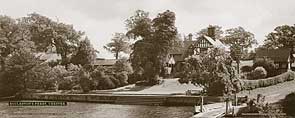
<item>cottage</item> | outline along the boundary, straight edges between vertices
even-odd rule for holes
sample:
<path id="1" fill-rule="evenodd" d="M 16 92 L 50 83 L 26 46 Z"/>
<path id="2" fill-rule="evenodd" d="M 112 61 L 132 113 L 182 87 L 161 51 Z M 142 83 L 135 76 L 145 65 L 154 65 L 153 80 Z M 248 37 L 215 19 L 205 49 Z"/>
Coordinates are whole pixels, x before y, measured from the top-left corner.
<path id="1" fill-rule="evenodd" d="M 268 59 L 272 60 L 276 66 L 276 67 L 280 74 L 281 73 L 286 72 L 288 70 L 293 69 L 295 68 L 293 52 L 292 49 L 288 48 L 271 49 L 267 49 L 257 48 L 256 51 L 256 55 L 254 61 L 254 62 L 259 60 Z"/>
<path id="2" fill-rule="evenodd" d="M 171 67 L 176 67 L 176 72 L 177 70 L 177 69 L 184 60 L 187 57 L 193 55 L 198 55 L 202 53 L 207 53 L 208 50 L 212 48 L 222 48 L 226 51 L 229 51 L 229 48 L 226 46 L 219 40 L 215 38 L 215 27 L 209 27 L 208 30 L 208 36 L 206 35 L 200 36 L 202 37 L 197 38 L 197 40 L 193 40 L 193 35 L 191 34 L 188 35 L 188 39 L 187 39 L 183 41 L 182 42 L 183 45 L 180 47 L 175 47 L 171 50 L 169 52 L 168 58 L 169 58 L 167 62 Z M 169 63 L 172 62 L 174 63 Z M 174 70 L 173 68 L 172 70 Z"/>

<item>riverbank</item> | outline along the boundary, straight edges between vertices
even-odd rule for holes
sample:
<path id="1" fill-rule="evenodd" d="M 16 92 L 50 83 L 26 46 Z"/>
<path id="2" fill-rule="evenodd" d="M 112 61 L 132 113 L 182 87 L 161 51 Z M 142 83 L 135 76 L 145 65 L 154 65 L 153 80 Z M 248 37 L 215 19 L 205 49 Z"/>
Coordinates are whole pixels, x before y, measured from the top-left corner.
<path id="1" fill-rule="evenodd" d="M 192 106 L 200 103 L 201 96 L 197 96 L 176 95 L 158 95 L 160 94 L 154 95 L 150 94 L 144 95 L 139 95 L 123 94 L 119 95 L 113 94 L 56 94 L 36 93 L 32 93 L 30 94 L 23 94 L 20 99 L 25 100 L 44 100 L 61 101 L 82 102 L 86 102 L 107 103 L 113 104 L 144 105 L 148 105 L 179 106 Z M 223 97 L 204 97 L 204 103 L 212 103 L 225 101 Z"/>

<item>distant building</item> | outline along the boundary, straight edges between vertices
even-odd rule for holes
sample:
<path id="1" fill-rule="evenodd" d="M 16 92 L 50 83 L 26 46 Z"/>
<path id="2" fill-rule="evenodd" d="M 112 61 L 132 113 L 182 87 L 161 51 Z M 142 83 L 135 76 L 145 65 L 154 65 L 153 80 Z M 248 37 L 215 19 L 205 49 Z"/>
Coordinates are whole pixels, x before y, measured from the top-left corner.
<path id="1" fill-rule="evenodd" d="M 95 66 L 99 66 L 110 67 L 114 66 L 114 64 L 119 60 L 115 59 L 103 59 L 99 58 L 95 60 L 94 65 Z"/>
<path id="2" fill-rule="evenodd" d="M 188 35 L 188 39 L 186 39 L 183 41 L 182 42 L 182 46 L 180 47 L 175 47 L 171 50 L 169 52 L 168 59 L 167 63 L 172 67 L 174 67 L 178 68 L 179 64 L 184 61 L 185 58 L 191 55 L 198 55 L 202 53 L 207 53 L 208 50 L 212 48 L 222 48 L 226 51 L 229 51 L 229 47 L 225 46 L 219 39 L 216 39 L 215 34 L 215 27 L 209 27 L 208 30 L 208 37 L 207 35 L 203 35 L 203 36 L 197 38 L 197 40 L 193 40 L 193 35 L 191 34 Z M 175 62 L 173 63 L 168 63 L 170 62 Z"/>
<path id="3" fill-rule="evenodd" d="M 292 50 L 293 49 L 287 48 L 271 49 L 267 49 L 257 48 L 256 51 L 256 55 L 254 61 L 254 62 L 259 60 L 268 59 L 272 60 L 276 66 L 276 67 L 280 73 L 286 72 L 287 70 L 294 69 L 295 67 L 294 58 L 294 54 Z"/>

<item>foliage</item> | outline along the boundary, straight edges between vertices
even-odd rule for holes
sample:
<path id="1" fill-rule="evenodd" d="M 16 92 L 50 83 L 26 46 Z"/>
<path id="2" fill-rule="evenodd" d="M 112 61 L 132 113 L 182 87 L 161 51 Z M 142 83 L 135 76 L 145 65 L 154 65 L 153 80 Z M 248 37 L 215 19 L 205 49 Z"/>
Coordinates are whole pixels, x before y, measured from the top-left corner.
<path id="1" fill-rule="evenodd" d="M 129 84 L 133 84 L 137 82 L 138 81 L 140 81 L 144 79 L 143 76 L 143 69 L 139 69 L 135 71 L 131 74 L 129 74 L 128 79 L 129 80 L 127 80 Z"/>
<path id="2" fill-rule="evenodd" d="M 114 71 L 117 73 L 123 72 L 129 74 L 133 73 L 133 71 L 130 61 L 129 63 L 127 59 L 119 59 L 114 65 Z"/>
<path id="3" fill-rule="evenodd" d="M 295 93 L 293 92 L 289 94 L 282 100 L 282 104 L 284 113 L 286 113 L 286 114 L 291 116 L 295 116 Z"/>
<path id="4" fill-rule="evenodd" d="M 256 67 L 253 71 L 253 76 L 254 74 L 253 79 L 262 79 L 266 77 L 267 75 L 267 71 L 262 67 Z"/>
<path id="5" fill-rule="evenodd" d="M 252 32 L 247 31 L 242 27 L 239 27 L 235 28 L 228 29 L 224 32 L 226 32 L 225 36 L 223 40 L 223 44 L 224 43 L 230 46 L 231 52 L 231 57 L 235 60 L 237 60 L 236 56 L 239 56 L 243 50 L 248 48 L 257 43 L 256 39 L 254 38 L 254 34 L 250 33 Z"/>
<path id="6" fill-rule="evenodd" d="M 119 72 L 115 74 L 113 74 L 107 71 L 113 71 L 102 67 L 99 67 L 90 73 L 91 75 L 92 80 L 91 81 L 93 88 L 94 89 L 112 89 L 118 87 L 123 86 L 128 84 L 128 77 L 127 73 L 123 71 L 124 72 Z"/>
<path id="7" fill-rule="evenodd" d="M 277 26 L 274 30 L 273 32 L 269 33 L 266 37 L 264 45 L 264 47 L 268 48 L 272 48 L 289 47 L 293 47 L 294 45 L 294 43 L 293 43 L 295 39 L 294 40 L 295 29 L 295 25 L 289 26 L 291 25 L 283 25 L 281 26 Z"/>
<path id="8" fill-rule="evenodd" d="M 51 77 L 55 75 L 50 75 L 53 73 L 50 73 L 51 69 L 47 63 L 42 63 L 37 65 L 30 70 L 29 70 L 25 73 L 24 77 L 26 77 L 27 82 L 27 87 L 31 89 L 39 89 L 48 90 L 53 89 L 53 91 L 55 86 L 54 83 L 55 82 L 54 79 Z"/>
<path id="9" fill-rule="evenodd" d="M 92 65 L 94 62 L 96 58 L 96 52 L 92 45 L 91 46 L 90 40 L 86 38 L 85 40 L 80 41 L 77 52 L 72 56 L 71 61 L 74 64 L 79 65 L 79 64 L 83 66 L 86 65 Z"/>
<path id="10" fill-rule="evenodd" d="M 79 41 L 83 35 L 84 33 L 80 31 L 76 31 L 73 27 L 74 26 L 62 23 L 61 23 L 54 21 L 46 17 L 36 13 L 31 13 L 33 14 L 30 14 L 26 17 L 21 18 L 20 21 L 27 26 L 32 36 L 30 40 L 34 42 L 35 43 L 37 47 L 37 51 L 41 51 L 42 52 L 46 51 L 50 48 L 55 47 L 56 51 L 56 53 L 60 54 L 62 59 L 62 63 L 61 64 L 65 65 L 69 63 L 69 54 L 72 54 L 75 50 Z"/>
<path id="11" fill-rule="evenodd" d="M 25 90 L 28 88 L 27 84 L 28 84 L 27 82 L 33 78 L 29 78 L 28 74 L 34 67 L 41 63 L 41 61 L 34 55 L 29 52 L 25 50 L 18 50 L 11 55 L 13 56 L 8 57 L 6 61 L 5 62 L 5 68 L 4 73 L 5 71 L 5 78 L 8 80 L 4 80 L 10 84 L 6 84 L 17 91 L 20 90 Z"/>
<path id="12" fill-rule="evenodd" d="M 261 60 L 258 60 L 254 61 L 254 63 L 252 67 L 253 68 L 259 67 L 260 66 L 264 68 L 267 72 L 267 77 L 270 77 L 275 76 L 279 73 L 276 71 L 276 67 L 273 61 L 269 59 L 265 59 Z"/>
<path id="13" fill-rule="evenodd" d="M 217 95 L 215 96 L 230 94 L 233 92 L 237 92 L 241 89 L 239 84 L 240 84 L 236 74 L 235 70 L 231 65 L 232 61 L 228 55 L 222 50 L 217 48 L 212 48 L 214 49 L 209 50 L 208 54 L 202 55 L 194 55 L 189 57 L 185 59 L 186 64 L 183 66 L 184 70 L 183 72 L 185 76 L 179 80 L 184 82 L 191 81 L 193 82 L 191 83 L 198 84 L 204 86 L 206 91 L 208 95 Z"/>
<path id="14" fill-rule="evenodd" d="M 277 76 L 271 77 L 265 79 L 253 80 L 242 80 L 243 85 L 243 89 L 246 90 L 251 90 L 256 88 L 265 87 L 273 85 L 284 82 L 294 80 L 295 76 L 295 73 L 291 71 L 289 71 L 287 72 Z"/>
<path id="15" fill-rule="evenodd" d="M 89 72 L 88 72 L 83 69 L 81 69 L 78 76 L 79 78 L 79 83 L 84 93 L 85 92 L 86 93 L 90 91 L 92 89 L 89 87 L 93 86 L 91 85 L 92 83 L 92 79 Z"/>
<path id="16" fill-rule="evenodd" d="M 247 66 L 242 66 L 241 69 L 242 74 L 243 73 L 247 72 L 251 72 L 253 70 L 252 67 L 253 66 L 249 66 L 245 65 Z"/>
<path id="17" fill-rule="evenodd" d="M 31 38 L 31 34 L 30 33 L 27 29 L 26 26 L 12 18 L 7 16 L 4 16 L 0 15 L 0 62 L 1 70 L 4 70 L 5 61 L 8 56 L 9 55 L 10 55 L 16 50 L 20 49 L 28 51 L 34 50 L 35 49 L 35 45 L 30 41 L 28 40 Z"/>
<path id="18" fill-rule="evenodd" d="M 133 69 L 138 70 L 136 69 L 143 68 L 144 70 L 143 75 L 147 80 L 149 82 L 153 84 L 157 83 L 157 80 L 165 63 L 168 52 L 173 46 L 174 43 L 177 36 L 177 30 L 175 26 L 175 13 L 168 10 L 162 13 L 159 13 L 157 17 L 152 20 L 148 17 L 148 13 L 143 11 L 138 10 L 135 15 L 131 17 L 126 21 L 128 30 L 127 35 L 132 36 L 136 39 L 142 38 L 136 41 L 133 46 L 133 51 L 130 55 L 130 59 L 132 64 Z"/>
<path id="19" fill-rule="evenodd" d="M 121 33 L 115 33 L 114 37 L 112 38 L 110 43 L 109 43 L 105 46 L 104 47 L 104 48 L 112 53 L 114 53 L 115 58 L 117 59 L 119 58 L 119 54 L 122 52 L 125 53 L 129 53 L 130 51 L 130 43 L 128 42 L 129 40 L 127 36 L 125 34 Z"/>

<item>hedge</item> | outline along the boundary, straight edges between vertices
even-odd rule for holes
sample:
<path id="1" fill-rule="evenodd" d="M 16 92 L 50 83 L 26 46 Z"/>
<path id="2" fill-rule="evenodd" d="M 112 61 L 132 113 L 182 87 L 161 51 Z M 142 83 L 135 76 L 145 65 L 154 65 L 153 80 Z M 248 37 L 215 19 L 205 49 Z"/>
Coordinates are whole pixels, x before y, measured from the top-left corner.
<path id="1" fill-rule="evenodd" d="M 266 78 L 267 79 L 251 80 L 242 80 L 243 84 L 243 90 L 251 90 L 256 88 L 265 87 L 278 84 L 279 83 L 280 83 L 288 81 L 294 80 L 295 76 L 295 72 L 291 71 L 290 71 L 283 73 L 283 74 L 272 77 Z"/>

